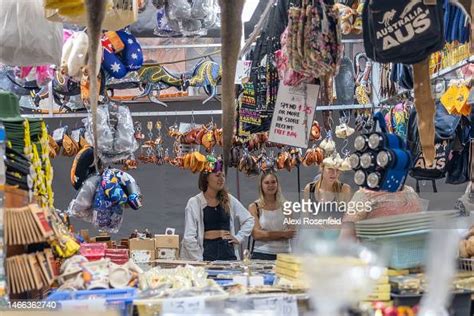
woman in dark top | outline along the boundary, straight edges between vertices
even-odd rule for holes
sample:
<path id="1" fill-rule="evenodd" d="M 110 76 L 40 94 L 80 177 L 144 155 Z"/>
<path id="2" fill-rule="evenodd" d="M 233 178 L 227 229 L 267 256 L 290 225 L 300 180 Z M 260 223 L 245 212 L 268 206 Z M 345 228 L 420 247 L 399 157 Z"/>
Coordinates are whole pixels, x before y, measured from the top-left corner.
<path id="1" fill-rule="evenodd" d="M 186 206 L 185 221 L 185 229 L 182 246 L 182 252 L 181 256 L 186 259 L 210 261 L 221 260 L 238 260 L 238 246 L 244 239 L 250 235 L 254 224 L 254 220 L 252 216 L 242 205 L 236 198 L 229 194 L 225 188 L 225 177 L 222 171 L 218 170 L 214 172 L 202 172 L 199 177 L 199 188 L 202 192 L 191 198 Z M 234 225 L 237 220 L 241 229 L 236 233 Z"/>

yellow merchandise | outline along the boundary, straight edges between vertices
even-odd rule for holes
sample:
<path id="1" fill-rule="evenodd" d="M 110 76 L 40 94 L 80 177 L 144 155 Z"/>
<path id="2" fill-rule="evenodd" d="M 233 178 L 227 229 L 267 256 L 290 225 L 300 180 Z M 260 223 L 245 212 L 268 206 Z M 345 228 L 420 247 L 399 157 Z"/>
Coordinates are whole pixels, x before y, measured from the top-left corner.
<path id="1" fill-rule="evenodd" d="M 281 261 L 277 261 L 276 263 L 276 267 L 278 267 L 296 272 L 302 272 L 302 268 L 300 264 L 289 263 L 287 262 Z"/>
<path id="2" fill-rule="evenodd" d="M 85 13 L 86 11 L 85 5 L 81 4 L 73 7 L 68 7 L 62 8 L 58 10 L 59 14 L 65 16 L 79 16 Z"/>
<path id="3" fill-rule="evenodd" d="M 44 7 L 47 9 L 60 9 L 74 7 L 80 6 L 84 6 L 84 1 L 82 0 L 44 0 Z"/>
<path id="4" fill-rule="evenodd" d="M 378 284 L 374 287 L 373 292 L 376 293 L 390 293 L 391 289 L 391 285 L 389 284 Z"/>
<path id="5" fill-rule="evenodd" d="M 470 115 L 470 105 L 467 104 L 469 94 L 469 90 L 466 85 L 454 82 L 456 83 L 451 84 L 450 86 L 443 95 L 440 100 L 443 105 L 450 114 L 457 114 Z"/>
<path id="6" fill-rule="evenodd" d="M 388 273 L 387 273 L 389 277 L 398 276 L 404 276 L 409 274 L 409 270 L 400 270 L 388 269 Z"/>
<path id="7" fill-rule="evenodd" d="M 373 292 L 375 293 L 372 293 L 364 300 L 369 301 L 390 301 L 391 297 L 390 296 L 390 292 L 386 293 L 379 293 Z"/>
<path id="8" fill-rule="evenodd" d="M 301 258 L 294 256 L 290 254 L 277 254 L 277 262 L 280 261 L 291 263 L 302 264 Z"/>

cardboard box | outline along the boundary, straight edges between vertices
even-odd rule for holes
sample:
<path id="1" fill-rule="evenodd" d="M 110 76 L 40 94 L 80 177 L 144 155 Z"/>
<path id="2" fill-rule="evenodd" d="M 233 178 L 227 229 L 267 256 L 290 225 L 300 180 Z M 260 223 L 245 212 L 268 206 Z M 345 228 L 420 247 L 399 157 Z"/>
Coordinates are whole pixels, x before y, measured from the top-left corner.
<path id="1" fill-rule="evenodd" d="M 155 257 L 158 259 L 178 259 L 179 255 L 179 250 L 180 246 L 179 241 L 179 235 L 175 235 L 175 229 L 167 228 L 165 234 L 156 234 L 154 239 L 155 243 Z"/>
<path id="2" fill-rule="evenodd" d="M 129 240 L 129 244 L 130 256 L 135 263 L 143 263 L 151 261 L 155 259 L 155 239 L 142 239 L 134 238 Z"/>
<path id="3" fill-rule="evenodd" d="M 179 249 L 179 235 L 155 235 L 155 248 L 164 248 Z"/>

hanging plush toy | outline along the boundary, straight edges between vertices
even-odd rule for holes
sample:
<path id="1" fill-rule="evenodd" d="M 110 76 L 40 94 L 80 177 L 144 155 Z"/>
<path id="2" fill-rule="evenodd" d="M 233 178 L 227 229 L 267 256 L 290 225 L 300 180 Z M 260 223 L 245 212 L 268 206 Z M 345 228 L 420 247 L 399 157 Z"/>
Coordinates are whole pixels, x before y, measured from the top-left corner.
<path id="1" fill-rule="evenodd" d="M 103 174 L 95 195 L 94 200 L 93 223 L 97 228 L 111 232 L 117 232 L 121 225 L 123 218 L 123 205 L 127 203 L 132 208 L 136 210 L 142 206 L 141 201 L 141 195 L 140 190 L 134 179 L 129 174 L 117 169 L 106 169 Z"/>
<path id="2" fill-rule="evenodd" d="M 140 44 L 139 44 L 134 36 L 122 30 L 115 32 L 108 32 L 104 34 L 102 38 L 103 54 L 103 58 L 102 67 L 109 75 L 117 79 L 125 77 L 128 72 L 137 70 L 141 68 L 143 64 L 143 55 Z"/>

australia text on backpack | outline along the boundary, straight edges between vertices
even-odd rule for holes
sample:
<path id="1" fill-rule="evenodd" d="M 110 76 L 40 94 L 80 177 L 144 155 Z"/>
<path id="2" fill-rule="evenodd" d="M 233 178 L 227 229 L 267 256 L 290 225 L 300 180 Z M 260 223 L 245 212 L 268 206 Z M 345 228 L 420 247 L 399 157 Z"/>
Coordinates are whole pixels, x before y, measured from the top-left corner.
<path id="1" fill-rule="evenodd" d="M 413 39 L 416 34 L 420 34 L 428 30 L 431 26 L 430 11 L 420 6 L 423 0 L 411 0 L 405 7 L 401 13 L 397 16 L 397 12 L 395 9 L 385 12 L 381 21 L 377 22 L 380 24 L 384 24 L 385 28 L 376 32 L 377 41 L 378 40 L 382 39 L 383 43 L 383 50 L 387 50 L 401 45 L 401 44 Z M 395 18 L 397 18 L 395 21 L 391 21 Z"/>

